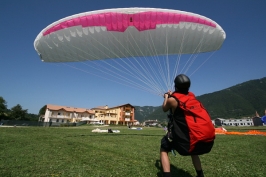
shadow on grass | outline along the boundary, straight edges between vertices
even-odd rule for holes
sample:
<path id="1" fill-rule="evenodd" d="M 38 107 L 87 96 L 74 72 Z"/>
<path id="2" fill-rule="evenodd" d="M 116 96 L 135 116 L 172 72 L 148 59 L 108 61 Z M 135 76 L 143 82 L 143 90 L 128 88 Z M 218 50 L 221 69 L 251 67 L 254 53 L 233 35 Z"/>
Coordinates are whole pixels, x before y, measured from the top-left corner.
<path id="1" fill-rule="evenodd" d="M 189 173 L 187 172 L 182 169 L 178 168 L 171 164 L 170 166 L 171 172 L 171 176 L 175 176 L 186 177 L 194 177 Z M 157 173 L 157 177 L 162 177 L 162 172 L 163 174 L 162 168 L 160 164 L 160 160 L 156 160 L 155 165 L 155 167 L 159 170 L 161 171 Z"/>

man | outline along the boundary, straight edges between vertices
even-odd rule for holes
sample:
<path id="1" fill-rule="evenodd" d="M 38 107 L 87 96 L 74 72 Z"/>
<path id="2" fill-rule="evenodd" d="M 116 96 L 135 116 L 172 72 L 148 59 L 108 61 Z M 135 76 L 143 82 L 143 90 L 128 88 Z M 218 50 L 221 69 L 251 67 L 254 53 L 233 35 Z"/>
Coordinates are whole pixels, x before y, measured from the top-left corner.
<path id="1" fill-rule="evenodd" d="M 178 98 L 174 95 L 180 95 L 182 96 L 192 94 L 194 97 L 193 93 L 189 92 L 190 84 L 190 80 L 185 74 L 181 74 L 176 77 L 174 81 L 175 85 L 175 92 L 173 93 L 170 91 L 164 94 L 164 101 L 162 105 L 163 112 L 166 112 L 170 110 L 173 115 L 174 128 L 177 129 L 177 136 L 173 136 L 173 139 L 171 140 L 168 135 L 164 136 L 161 141 L 161 148 L 160 150 L 161 162 L 163 170 L 163 177 L 171 177 L 170 168 L 170 164 L 168 156 L 168 152 L 174 149 L 181 155 L 190 155 L 195 169 L 198 177 L 204 177 L 199 156 L 197 156 L 208 152 L 201 152 L 202 148 L 206 147 L 210 149 L 212 148 L 213 142 L 206 143 L 202 146 L 198 152 L 199 147 L 197 147 L 190 153 L 187 147 L 184 142 L 188 139 L 189 141 L 189 132 L 187 123 L 185 119 L 184 112 L 180 107 Z M 170 131 L 172 130 L 167 130 Z"/>

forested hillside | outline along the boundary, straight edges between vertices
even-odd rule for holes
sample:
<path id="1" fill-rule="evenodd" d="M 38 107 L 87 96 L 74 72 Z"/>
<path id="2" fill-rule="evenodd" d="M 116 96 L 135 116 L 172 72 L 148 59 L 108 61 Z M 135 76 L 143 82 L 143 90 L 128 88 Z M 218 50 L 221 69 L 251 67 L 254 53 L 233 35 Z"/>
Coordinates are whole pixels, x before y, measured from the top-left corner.
<path id="1" fill-rule="evenodd" d="M 255 111 L 259 111 L 257 112 L 262 116 L 266 107 L 266 76 L 265 78 L 254 80 L 248 81 L 234 86 L 220 91 L 200 96 L 198 98 L 204 105 L 207 109 L 212 117 L 213 118 L 221 117 L 224 118 L 238 118 L 246 116 L 255 116 Z"/>
<path id="2" fill-rule="evenodd" d="M 202 95 L 197 97 L 203 104 L 209 112 L 212 118 L 212 119 L 219 118 L 239 118 L 248 116 L 250 117 L 255 116 L 256 110 L 261 116 L 264 115 L 264 111 L 266 108 L 266 77 L 260 79 L 252 80 L 233 86 L 223 90 L 207 94 Z M 141 122 L 144 120 L 154 119 L 163 120 L 161 121 L 167 120 L 167 114 L 162 111 L 161 106 L 155 107 L 151 107 L 154 109 L 149 109 L 149 112 L 145 112 L 146 109 L 142 109 L 143 107 L 135 106 L 138 108 L 135 112 L 135 118 Z M 142 110 L 141 115 L 137 110 Z"/>
<path id="3" fill-rule="evenodd" d="M 135 119 L 136 119 L 141 122 L 145 120 L 149 120 L 147 119 L 154 111 L 158 110 L 158 107 L 148 106 L 144 106 L 142 107 L 138 106 L 134 106 L 135 108 Z"/>

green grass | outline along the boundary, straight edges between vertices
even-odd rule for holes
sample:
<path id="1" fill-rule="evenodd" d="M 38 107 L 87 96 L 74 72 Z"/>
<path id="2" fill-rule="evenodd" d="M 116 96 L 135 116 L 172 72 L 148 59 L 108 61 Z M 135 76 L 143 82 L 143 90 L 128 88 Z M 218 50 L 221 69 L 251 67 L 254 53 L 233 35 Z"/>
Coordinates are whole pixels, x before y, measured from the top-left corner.
<path id="1" fill-rule="evenodd" d="M 6 177 L 11 176 L 27 176 L 31 177 L 38 176 L 47 176 L 54 177 L 58 176 L 89 177 L 121 177 L 125 176 L 134 177 L 138 177 L 161 176 L 159 152 L 160 141 L 164 133 L 163 129 L 157 128 L 145 128 L 142 130 L 128 130 L 127 127 L 116 126 L 111 126 L 112 129 L 118 129 L 122 132 L 110 134 L 104 133 L 93 133 L 90 131 L 96 127 L 89 126 L 82 126 L 80 127 L 51 128 L 39 127 L 0 127 L 0 176 Z M 205 176 L 210 177 L 264 177 L 266 173 L 265 163 L 266 159 L 266 136 L 261 136 L 217 135 L 213 149 L 209 154 L 201 156 L 202 163 Z M 185 157 L 178 155 L 175 157 L 169 153 L 171 164 L 172 176 L 179 176 L 190 177 L 195 176 L 195 172 L 191 162 L 190 157 Z M 260 127 L 259 130 L 266 131 L 266 127 Z M 232 131 L 239 130 L 233 127 Z M 241 131 L 245 131 L 244 127 Z M 250 129 L 255 129 L 251 126 Z"/>

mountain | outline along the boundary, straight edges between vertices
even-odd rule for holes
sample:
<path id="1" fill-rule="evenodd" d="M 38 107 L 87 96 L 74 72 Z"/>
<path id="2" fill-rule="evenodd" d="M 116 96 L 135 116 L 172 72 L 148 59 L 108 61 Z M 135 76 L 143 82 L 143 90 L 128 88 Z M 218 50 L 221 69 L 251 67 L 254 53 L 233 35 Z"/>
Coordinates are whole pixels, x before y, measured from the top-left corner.
<path id="1" fill-rule="evenodd" d="M 216 117 L 227 118 L 239 118 L 247 116 L 255 116 L 255 111 L 258 111 L 262 116 L 266 106 L 266 77 L 260 79 L 252 80 L 239 84 L 223 90 L 200 96 L 198 98 L 204 105 L 209 112 L 212 118 L 218 118 Z"/>
<path id="2" fill-rule="evenodd" d="M 218 91 L 211 93 L 205 94 L 197 97 L 203 104 L 208 111 L 212 119 L 219 118 L 232 118 L 251 117 L 255 116 L 255 113 L 257 110 L 260 115 L 264 115 L 264 111 L 266 108 L 266 77 L 260 79 L 252 80 Z M 139 106 L 135 106 L 135 119 L 141 122 L 145 120 L 154 120 L 156 119 L 162 121 L 167 121 L 167 113 L 162 112 L 161 106 L 156 107 L 148 106 L 141 107 Z"/>
<path id="3" fill-rule="evenodd" d="M 150 120 L 148 119 L 147 118 L 147 117 L 157 110 L 158 110 L 158 107 L 150 106 L 145 106 L 141 107 L 139 106 L 134 106 L 135 108 L 135 119 L 141 122 L 145 121 L 146 120 Z"/>

